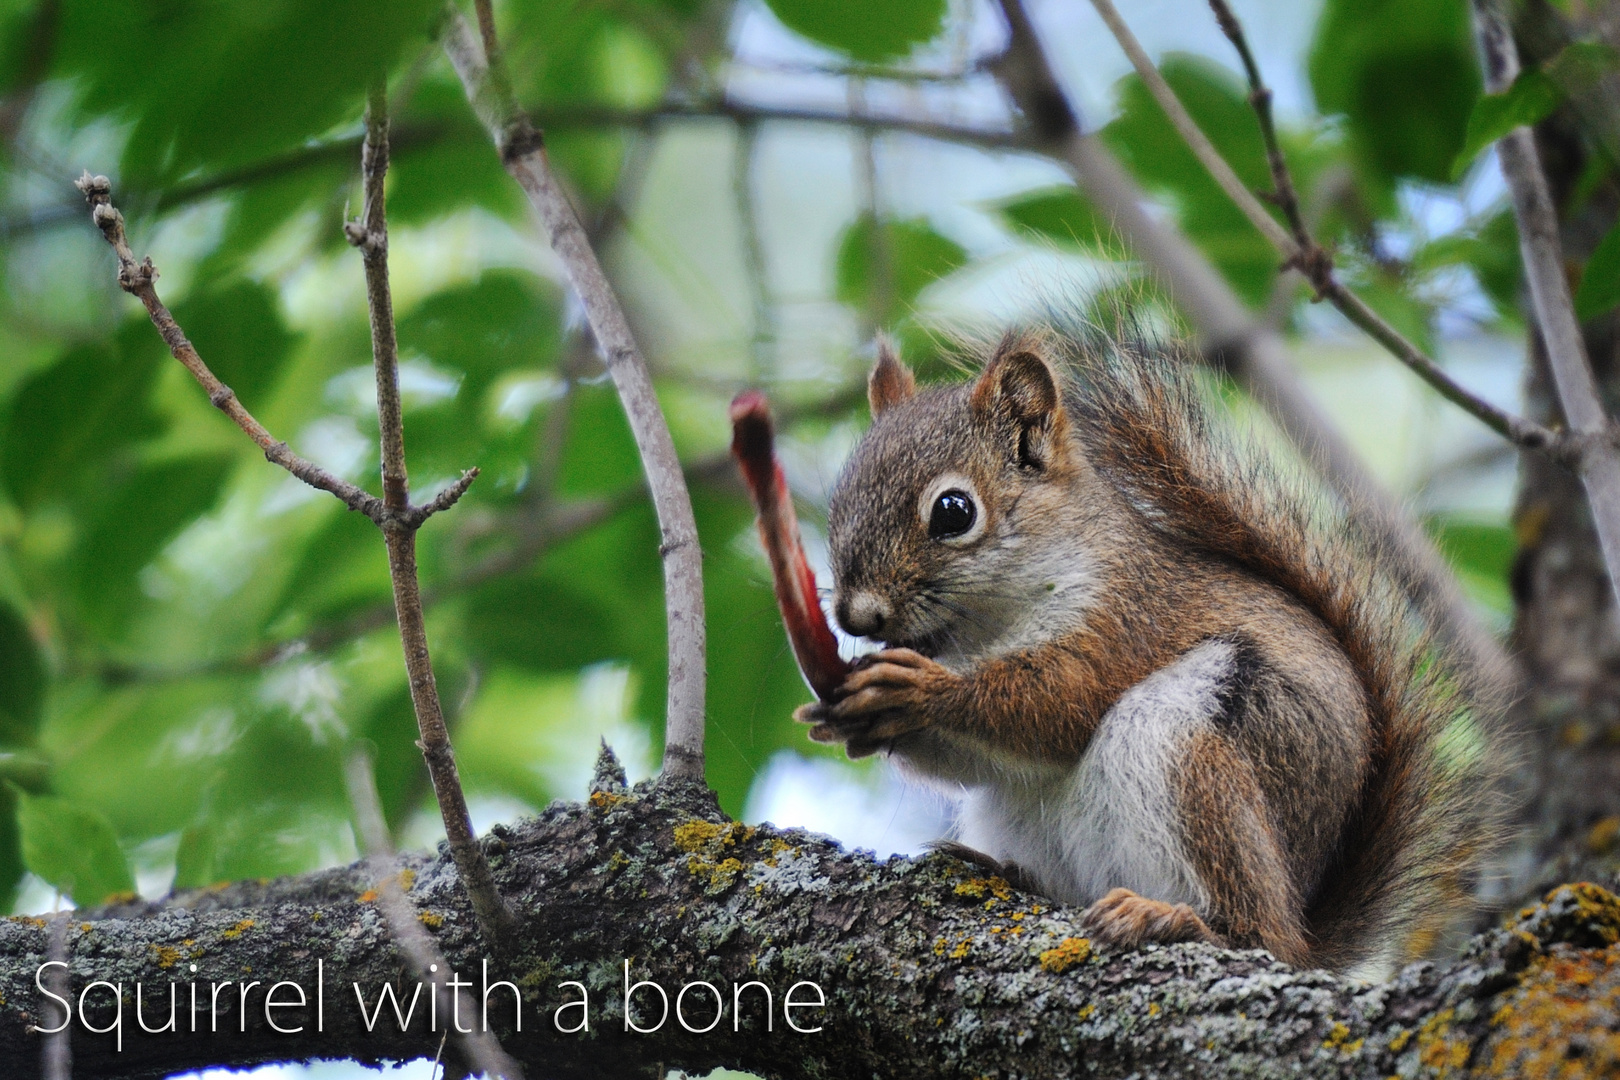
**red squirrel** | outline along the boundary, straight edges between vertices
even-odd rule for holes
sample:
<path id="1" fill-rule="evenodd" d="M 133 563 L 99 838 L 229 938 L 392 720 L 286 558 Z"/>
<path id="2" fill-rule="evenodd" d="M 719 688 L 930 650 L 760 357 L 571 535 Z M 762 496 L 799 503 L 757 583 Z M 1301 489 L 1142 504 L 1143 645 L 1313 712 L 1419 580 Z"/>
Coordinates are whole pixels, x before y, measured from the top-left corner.
<path id="1" fill-rule="evenodd" d="M 1045 896 L 1081 906 L 1094 941 L 1121 946 L 1188 940 L 1266 949 L 1288 963 L 1341 969 L 1372 957 L 1389 958 L 1397 930 L 1434 923 L 1477 863 L 1492 829 L 1496 763 L 1489 706 L 1424 632 L 1397 560 L 1268 454 L 1215 423 L 1195 379 L 1169 350 L 1048 334 L 1005 337 L 971 382 L 917 389 L 912 373 L 884 346 L 868 383 L 873 423 L 836 482 L 827 517 L 836 621 L 850 634 L 881 643 L 827 699 L 797 710 L 817 741 L 842 744 L 851 758 L 883 752 L 907 774 L 960 795 L 960 842 Z"/>

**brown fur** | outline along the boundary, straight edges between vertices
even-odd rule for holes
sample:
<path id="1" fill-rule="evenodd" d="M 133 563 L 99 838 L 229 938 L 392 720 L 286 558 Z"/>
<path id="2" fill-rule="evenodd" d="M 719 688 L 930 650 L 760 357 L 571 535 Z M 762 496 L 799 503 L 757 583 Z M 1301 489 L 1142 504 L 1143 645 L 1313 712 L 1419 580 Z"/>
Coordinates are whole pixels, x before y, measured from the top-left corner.
<path id="1" fill-rule="evenodd" d="M 908 371 L 885 349 L 869 383 L 877 422 L 834 492 L 831 537 L 840 595 L 868 589 L 893 607 L 886 648 L 853 673 L 834 702 L 801 710 L 817 740 L 845 743 L 852 757 L 909 744 L 934 730 L 992 757 L 1064 765 L 1079 762 L 1104 715 L 1126 691 L 1207 640 L 1227 640 L 1247 666 L 1219 731 L 1192 738 L 1173 776 L 1184 846 L 1210 899 L 1198 926 L 1152 898 L 1113 899 L 1106 920 L 1123 942 L 1156 933 L 1267 947 L 1284 960 L 1340 967 L 1368 954 L 1397 920 L 1428 914 L 1481 850 L 1488 816 L 1490 745 L 1470 763 L 1446 760 L 1439 741 L 1464 711 L 1485 718 L 1425 636 L 1398 584 L 1409 577 L 1356 531 L 1352 514 L 1331 518 L 1258 452 L 1237 446 L 1210 425 L 1196 390 L 1167 360 L 1110 344 L 1069 354 L 1073 379 L 1053 367 L 1046 339 L 1009 337 L 972 386 L 915 392 Z M 1045 536 L 1092 567 L 1083 621 L 1034 644 L 977 656 L 966 672 L 935 660 L 976 631 L 950 597 L 964 595 L 963 567 L 996 551 L 932 540 L 914 499 L 944 469 L 976 494 L 986 536 L 1015 519 L 1023 536 Z M 1012 555 L 986 572 L 1016 577 L 1026 566 Z M 995 617 L 1015 625 L 1018 613 L 1003 606 Z"/>

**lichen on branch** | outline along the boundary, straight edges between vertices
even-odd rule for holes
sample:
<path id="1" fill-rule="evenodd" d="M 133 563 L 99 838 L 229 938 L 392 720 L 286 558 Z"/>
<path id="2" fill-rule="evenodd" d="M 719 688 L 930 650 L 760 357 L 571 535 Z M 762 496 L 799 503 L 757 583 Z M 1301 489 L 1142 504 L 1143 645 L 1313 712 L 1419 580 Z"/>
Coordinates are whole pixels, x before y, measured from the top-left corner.
<path id="1" fill-rule="evenodd" d="M 1072 911 L 1026 894 L 944 855 L 878 860 L 804 832 L 729 821 L 702 787 L 675 777 L 629 789 L 606 767 L 587 802 L 553 805 L 538 819 L 496 831 L 487 842 L 499 884 L 521 916 L 514 951 L 489 973 L 522 988 L 524 1031 L 514 1031 L 508 1009 L 490 1013 L 505 1048 L 536 1076 L 619 1076 L 660 1063 L 698 1074 L 721 1065 L 775 1077 L 882 1075 L 890 1077 L 1048 1076 L 1359 1077 L 1461 1075 L 1465 1067 L 1508 1069 L 1577 1052 L 1612 1070 L 1605 1010 L 1620 992 L 1620 901 L 1595 886 L 1566 886 L 1504 928 L 1476 938 L 1455 964 L 1416 963 L 1381 985 L 1286 967 L 1266 954 L 1183 944 L 1120 954 L 1093 946 Z M 292 1039 L 267 1030 L 260 1012 L 216 1035 L 143 1035 L 130 1019 L 121 1055 L 110 1036 L 73 1031 L 74 1064 L 98 1078 L 153 1076 L 210 1065 L 243 1066 L 300 1056 L 350 1057 L 369 1062 L 435 1054 L 439 1040 L 420 1016 L 405 1034 L 391 1022 L 366 1033 L 349 984 L 358 982 L 369 1000 L 403 969 L 368 892 L 375 888 L 361 865 L 263 884 L 250 882 L 90 915 L 68 940 L 75 993 L 93 978 L 163 990 L 195 962 L 200 979 L 302 980 L 309 986 L 320 958 L 328 995 L 324 1033 Z M 0 1054 L 7 1060 L 38 1060 L 36 968 L 48 943 L 43 922 L 15 919 L 0 924 Z M 409 898 L 452 967 L 477 986 L 485 953 L 447 855 L 410 860 Z M 670 1020 L 648 1035 L 624 1030 L 625 960 L 632 980 L 659 983 L 673 1005 L 683 985 L 704 981 L 719 989 L 726 1008 L 713 1032 L 696 1035 Z M 801 982 L 819 986 L 827 1005 L 794 1012 L 801 1033 L 784 1024 L 783 995 Z M 733 1030 L 732 989 L 759 981 L 774 995 L 770 1031 L 757 995 Z M 574 981 L 589 991 L 589 1032 L 559 1033 L 557 1009 L 579 997 Z M 634 1020 L 647 1028 L 658 1018 L 657 993 L 640 990 Z M 697 990 L 686 995 L 684 1015 L 695 1027 L 707 1022 Z"/>

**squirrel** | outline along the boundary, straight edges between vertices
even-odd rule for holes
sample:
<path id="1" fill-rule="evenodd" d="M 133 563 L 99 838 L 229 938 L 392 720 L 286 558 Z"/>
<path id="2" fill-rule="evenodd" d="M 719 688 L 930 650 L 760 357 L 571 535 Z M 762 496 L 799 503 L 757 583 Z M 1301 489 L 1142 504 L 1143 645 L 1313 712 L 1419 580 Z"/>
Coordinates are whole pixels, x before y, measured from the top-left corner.
<path id="1" fill-rule="evenodd" d="M 918 389 L 912 372 L 882 343 L 867 386 L 873 420 L 832 489 L 827 515 L 835 619 L 847 633 L 879 642 L 830 699 L 795 711 L 816 741 L 842 744 L 851 758 L 884 752 L 909 776 L 960 793 L 959 845 L 947 844 L 1052 899 L 1085 907 L 1083 922 L 1095 941 L 1122 947 L 1190 940 L 1265 949 L 1289 964 L 1339 969 L 1390 956 L 1398 929 L 1435 925 L 1461 895 L 1491 837 L 1498 761 L 1490 700 L 1431 638 L 1400 562 L 1267 452 L 1214 421 L 1202 389 L 1173 348 L 1048 331 L 1007 335 L 970 382 Z"/>

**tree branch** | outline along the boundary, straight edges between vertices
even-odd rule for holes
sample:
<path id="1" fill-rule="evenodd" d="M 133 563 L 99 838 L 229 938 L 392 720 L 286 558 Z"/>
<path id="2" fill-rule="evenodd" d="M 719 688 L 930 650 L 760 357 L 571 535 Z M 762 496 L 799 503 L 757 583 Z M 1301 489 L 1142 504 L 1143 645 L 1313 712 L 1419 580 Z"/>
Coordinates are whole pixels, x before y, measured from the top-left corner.
<path id="1" fill-rule="evenodd" d="M 128 244 L 122 214 L 112 205 L 109 180 L 104 176 L 91 176 L 87 170 L 76 183 L 92 209 L 92 219 L 116 253 L 119 265 L 118 278 L 121 288 L 141 301 L 173 356 L 183 364 L 207 393 L 211 403 L 233 421 L 263 451 L 267 459 L 313 487 L 332 493 L 353 510 L 358 510 L 380 525 L 386 516 L 383 501 L 292 452 L 285 443 L 275 439 L 243 406 L 234 392 L 212 373 L 161 301 L 153 284 L 159 273 L 149 257 L 138 262 Z"/>
<path id="2" fill-rule="evenodd" d="M 1573 451 L 1555 431 L 1502 410 L 1464 388 L 1334 275 L 1331 255 L 1310 236 L 1300 213 L 1294 187 L 1271 121 L 1269 96 L 1245 44 L 1239 47 L 1251 80 L 1250 101 L 1260 119 L 1279 200 L 1284 201 L 1293 234 L 1274 219 L 1199 128 L 1109 0 L 1091 0 L 1182 139 L 1229 198 L 1284 258 L 1284 268 L 1298 268 L 1322 297 L 1442 395 L 1500 435 L 1530 450 L 1548 450 L 1562 460 L 1571 460 Z M 1236 41 L 1243 41 L 1240 24 L 1220 0 L 1210 0 L 1223 30 Z"/>
<path id="3" fill-rule="evenodd" d="M 387 260 L 388 243 L 384 192 L 388 161 L 388 115 L 385 85 L 379 80 L 370 89 L 365 116 L 366 134 L 361 162 L 365 197 L 361 221 L 345 223 L 346 238 L 360 251 L 365 269 L 377 391 L 381 468 L 385 507 L 392 512 L 383 522 L 395 607 L 413 705 L 421 737 L 419 743 L 430 774 L 451 850 L 487 941 L 494 945 L 505 942 L 516 922 L 495 885 L 488 862 L 474 832 L 459 776 L 433 673 L 416 562 L 416 527 L 400 517 L 411 511 L 405 455 L 402 410 L 398 380 L 398 357 Z M 472 470 L 443 494 L 443 505 L 452 505 L 477 473 Z M 442 501 L 437 498 L 422 509 L 424 518 Z"/>
<path id="4" fill-rule="evenodd" d="M 1411 568 L 1414 600 L 1426 608 L 1442 637 L 1462 651 L 1482 678 L 1498 683 L 1513 666 L 1493 636 L 1483 626 L 1430 540 L 1367 472 L 1359 458 L 1316 407 L 1294 373 L 1280 336 L 1255 318 L 1211 264 L 1181 235 L 1144 211 L 1145 196 L 1110 152 L 1092 135 L 1085 135 L 1052 69 L 1021 0 L 999 0 L 1011 33 L 1009 47 L 995 71 L 1045 151 L 1065 163 L 1081 188 L 1140 258 L 1153 267 L 1202 337 L 1206 357 L 1227 369 L 1266 410 L 1353 512 L 1363 515 Z"/>
<path id="5" fill-rule="evenodd" d="M 1581 444 L 1580 469 L 1612 589 L 1620 603 L 1620 446 L 1598 389 L 1575 314 L 1564 266 L 1558 219 L 1531 128 L 1520 125 L 1496 142 L 1499 164 L 1510 189 L 1532 304 L 1563 414 Z M 1494 0 L 1473 0 L 1472 7 L 1488 93 L 1506 93 L 1519 73 L 1518 55 L 1507 22 Z"/>
<path id="6" fill-rule="evenodd" d="M 627 790 L 609 762 L 587 803 L 555 804 L 537 820 L 496 832 L 498 878 L 523 915 L 517 953 L 489 967 L 489 981 L 511 980 L 522 990 L 523 1032 L 514 1031 L 510 990 L 492 992 L 489 1019 L 510 1053 L 535 1075 L 566 1078 L 642 1074 L 656 1063 L 700 1075 L 719 1065 L 781 1078 L 1039 1076 L 1357 1077 L 1426 1076 L 1437 1062 L 1489 1064 L 1501 1075 L 1526 1075 L 1530 1063 L 1609 1053 L 1609 1003 L 1620 988 L 1613 943 L 1620 934 L 1620 902 L 1593 886 L 1566 887 L 1510 927 L 1477 938 L 1454 965 L 1415 964 L 1382 985 L 1287 968 L 1265 954 L 1184 945 L 1121 953 L 1093 951 L 1073 909 L 1055 908 L 943 855 L 879 861 L 807 833 L 729 823 L 699 787 L 673 778 Z M 425 999 L 406 1033 L 388 1012 L 369 1034 L 357 1014 L 354 983 L 370 1006 L 385 981 L 413 989 L 375 903 L 372 875 L 363 864 L 269 883 L 246 882 L 88 915 L 69 935 L 73 995 L 93 979 L 124 986 L 123 1049 L 73 1023 L 73 1054 L 84 1074 L 112 1080 L 308 1057 L 351 1057 L 366 1063 L 433 1056 L 448 1020 L 429 1030 Z M 484 954 L 449 858 L 406 857 L 410 901 L 448 963 L 479 991 Z M 34 1060 L 40 1037 L 29 1030 L 44 1001 L 33 982 L 49 933 L 40 920 L 0 921 L 0 1060 Z M 625 961 L 632 979 L 658 982 L 670 1000 L 671 1016 L 651 1035 L 624 1030 Z M 681 986 L 703 979 L 719 989 L 726 1013 L 707 1036 L 682 1030 L 672 1011 Z M 303 1037 L 278 1036 L 264 1025 L 264 988 L 278 980 L 297 980 L 310 994 L 309 1008 L 282 1010 L 280 1022 L 309 1025 Z M 148 1036 L 132 1022 L 134 983 L 143 984 L 147 1024 L 159 1023 L 170 980 L 178 983 L 180 1032 Z M 784 1023 L 783 996 L 798 982 L 816 982 L 828 1004 L 792 1012 L 801 1035 Z M 570 981 L 589 989 L 589 1034 L 561 1034 L 580 1014 L 557 1009 L 580 996 Z M 230 980 L 218 1034 L 208 1034 L 210 982 Z M 686 994 L 683 1015 L 694 1028 L 709 1022 L 707 990 Z M 733 986 L 757 981 L 771 992 L 771 1031 L 760 987 L 743 991 L 743 1016 L 733 1032 Z M 635 999 L 641 1027 L 658 1021 L 658 994 L 643 988 Z M 99 1028 L 112 1020 L 110 992 L 93 992 L 90 1022 Z M 323 960 L 324 1032 L 313 1032 L 317 958 Z M 191 1035 L 185 1011 L 191 979 L 199 985 L 199 1033 Z M 260 979 L 239 1019 L 236 986 Z M 1600 1072 L 1611 1058 L 1587 1058 Z"/>
<path id="7" fill-rule="evenodd" d="M 376 882 L 376 903 L 386 922 L 391 939 L 405 956 L 419 982 L 433 985 L 441 1012 L 447 1015 L 477 1015 L 475 1004 L 466 992 L 449 988 L 435 980 L 436 972 L 452 970 L 402 890 L 404 872 L 397 862 L 376 788 L 373 760 L 368 748 L 359 743 L 345 758 L 345 780 L 368 869 Z M 487 1077 L 523 1080 L 522 1070 L 503 1050 L 496 1035 L 475 1025 L 472 1030 L 455 1032 L 469 1062 Z"/>
<path id="8" fill-rule="evenodd" d="M 41 1072 L 44 1080 L 71 1080 L 72 1068 L 71 1037 L 65 1024 L 66 1014 L 59 1006 L 54 1016 L 41 1015 L 39 1026 L 51 1029 L 44 1037 L 41 1052 Z M 58 912 L 49 921 L 47 944 L 47 956 L 49 961 L 61 966 L 52 968 L 43 983 L 62 1000 L 67 1000 L 67 935 L 73 912 Z"/>
<path id="9" fill-rule="evenodd" d="M 702 777 L 705 713 L 705 634 L 701 552 L 692 508 L 676 452 L 647 367 L 616 296 L 567 197 L 549 167 L 541 134 L 515 102 L 498 50 L 489 54 L 473 37 L 459 11 L 452 11 L 444 45 L 471 101 L 489 126 L 507 170 L 525 191 L 567 271 L 620 396 L 639 452 L 660 524 L 669 653 L 668 698 L 663 769 L 675 775 Z M 489 0 L 475 0 L 483 36 L 491 49 L 497 45 Z"/>

